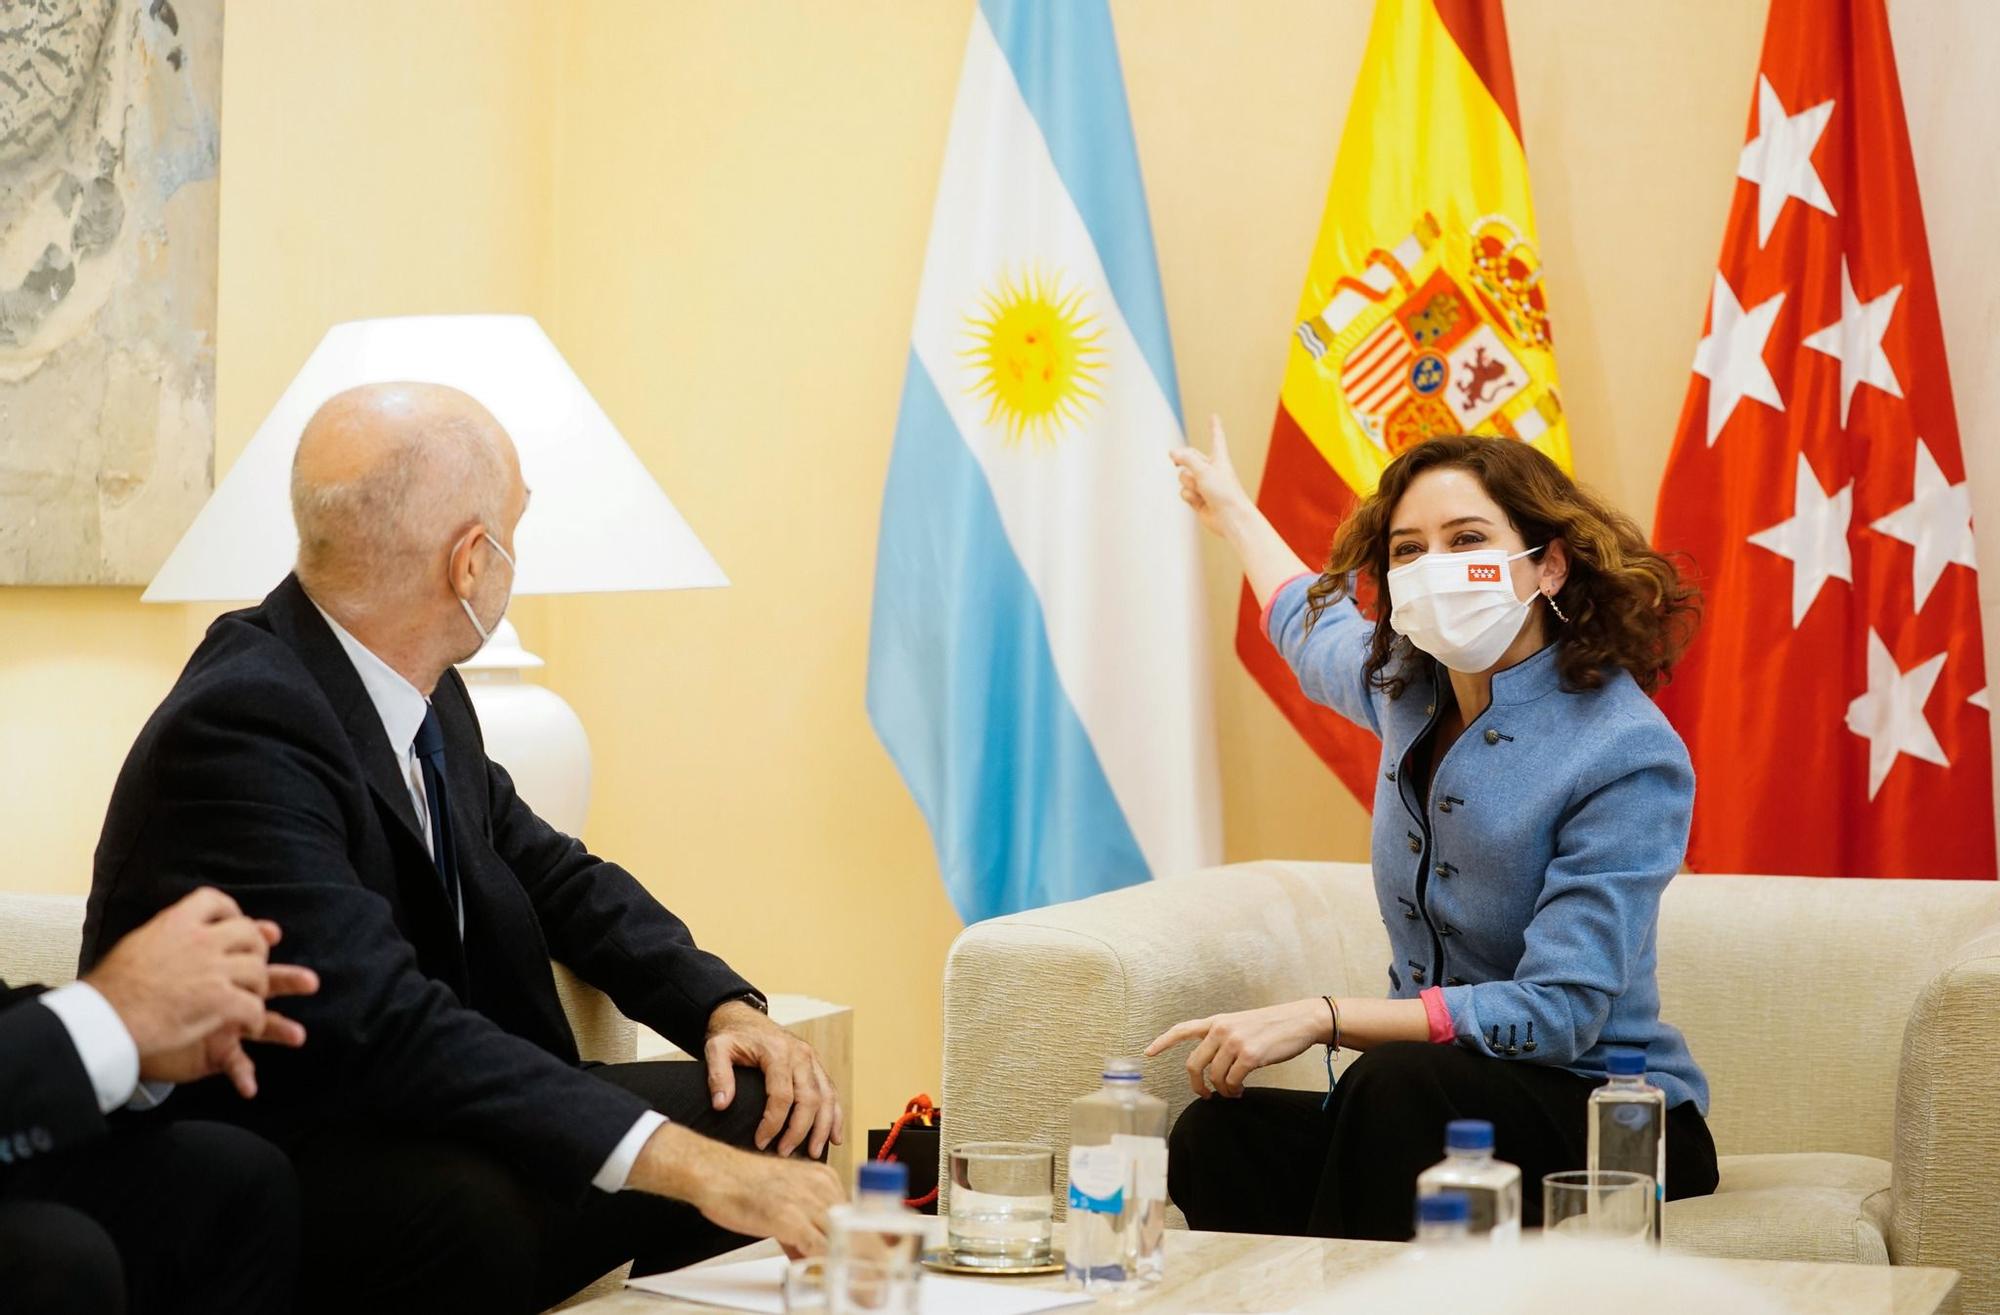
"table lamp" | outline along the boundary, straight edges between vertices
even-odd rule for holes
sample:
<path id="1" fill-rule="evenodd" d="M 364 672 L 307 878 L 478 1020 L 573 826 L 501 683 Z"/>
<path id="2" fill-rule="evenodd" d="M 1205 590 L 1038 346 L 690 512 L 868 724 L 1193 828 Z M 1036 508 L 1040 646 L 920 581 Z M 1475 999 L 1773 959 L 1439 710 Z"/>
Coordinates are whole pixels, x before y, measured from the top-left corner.
<path id="1" fill-rule="evenodd" d="M 331 395 L 359 384 L 402 380 L 432 382 L 458 387 L 484 404 L 512 436 L 533 499 L 516 532 L 516 596 L 722 587 L 729 581 L 536 321 L 523 315 L 438 315 L 363 320 L 336 325 L 313 351 L 141 597 L 146 602 L 250 602 L 260 599 L 292 569 L 298 545 L 288 498 L 292 458 L 307 419 Z M 554 691 L 522 678 L 543 660 L 524 650 L 512 624 L 503 622 L 485 649 L 462 665 L 492 758 L 509 769 L 522 795 L 549 823 L 574 836 L 583 829 L 591 785 L 588 741 L 578 717 Z"/>

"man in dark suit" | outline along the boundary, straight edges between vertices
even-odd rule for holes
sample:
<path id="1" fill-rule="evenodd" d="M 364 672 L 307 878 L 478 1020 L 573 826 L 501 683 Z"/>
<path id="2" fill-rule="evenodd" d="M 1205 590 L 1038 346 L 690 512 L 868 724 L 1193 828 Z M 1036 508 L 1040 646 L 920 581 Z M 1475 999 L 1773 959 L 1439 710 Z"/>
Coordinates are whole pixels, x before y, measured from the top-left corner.
<path id="1" fill-rule="evenodd" d="M 289 1150 L 301 1180 L 305 1218 L 302 1299 L 313 1309 L 539 1310 L 628 1259 L 640 1273 L 680 1265 L 763 1235 L 804 1253 L 823 1246 L 822 1217 L 842 1188 L 818 1159 L 841 1127 L 840 1105 L 817 1055 L 765 1016 L 763 997 L 694 939 L 631 875 L 546 825 L 516 794 L 508 772 L 486 758 L 473 708 L 453 664 L 473 654 L 504 613 L 513 582 L 512 536 L 529 498 L 510 439 L 477 401 L 436 384 L 382 384 L 336 395 L 307 424 L 294 463 L 292 496 L 300 543 L 297 571 L 255 608 L 220 618 L 135 744 L 116 787 L 100 845 L 86 931 L 86 958 L 198 878 L 216 883 L 251 911 L 285 925 L 289 947 L 324 973 L 329 989 L 300 1011 L 314 1045 L 275 1057 L 253 1107 L 192 1090 L 175 1103 L 255 1126 Z M 552 984 L 551 956 L 608 993 L 621 1009 L 707 1061 L 584 1067 Z"/>
<path id="2" fill-rule="evenodd" d="M 297 1191 L 291 1167 L 275 1147 L 238 1127 L 200 1122 L 107 1121 L 115 1110 L 156 1106 L 179 1084 L 223 1073 L 246 1100 L 257 1088 L 245 1040 L 301 1045 L 303 1028 L 264 1006 L 267 997 L 308 993 L 317 986 L 310 970 L 267 962 L 279 930 L 243 916 L 232 900 L 214 889 L 198 889 L 125 936 L 82 980 L 55 988 L 0 986 L 0 1309 L 24 1315 L 115 1315 L 119 1312 L 287 1312 L 292 1306 L 299 1228 Z"/>

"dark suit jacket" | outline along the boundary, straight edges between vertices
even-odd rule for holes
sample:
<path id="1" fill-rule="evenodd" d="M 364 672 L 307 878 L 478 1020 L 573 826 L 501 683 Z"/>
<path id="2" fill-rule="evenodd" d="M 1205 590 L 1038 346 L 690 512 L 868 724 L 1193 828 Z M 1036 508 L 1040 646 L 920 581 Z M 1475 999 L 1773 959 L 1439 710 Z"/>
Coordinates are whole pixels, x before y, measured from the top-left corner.
<path id="1" fill-rule="evenodd" d="M 283 1004 L 309 1031 L 302 1051 L 259 1050 L 260 1095 L 245 1104 L 217 1077 L 176 1093 L 165 1106 L 173 1115 L 230 1118 L 287 1145 L 338 1122 L 444 1135 L 485 1145 L 548 1186 L 580 1194 L 645 1107 L 639 1097 L 586 1074 L 551 978 L 552 956 L 610 995 L 622 1011 L 699 1055 L 708 1017 L 721 1002 L 752 990 L 623 870 L 549 827 L 518 798 L 506 770 L 486 758 L 475 714 L 458 673 L 448 671 L 431 697 L 445 733 L 448 789 L 465 909 L 463 942 L 376 709 L 338 641 L 293 576 L 257 607 L 219 618 L 133 746 L 114 791 L 96 858 L 81 955 L 86 966 L 127 932 L 196 885 L 213 884 L 285 931 L 277 957 L 315 967 L 323 981 L 319 995 Z"/>
<path id="2" fill-rule="evenodd" d="M 55 1013 L 33 1002 L 44 988 L 36 986 L 10 988 L 0 982 L 0 1176 L 10 1167 L 41 1155 L 57 1152 L 104 1134 L 105 1126 L 94 1086 L 68 1032 Z"/>

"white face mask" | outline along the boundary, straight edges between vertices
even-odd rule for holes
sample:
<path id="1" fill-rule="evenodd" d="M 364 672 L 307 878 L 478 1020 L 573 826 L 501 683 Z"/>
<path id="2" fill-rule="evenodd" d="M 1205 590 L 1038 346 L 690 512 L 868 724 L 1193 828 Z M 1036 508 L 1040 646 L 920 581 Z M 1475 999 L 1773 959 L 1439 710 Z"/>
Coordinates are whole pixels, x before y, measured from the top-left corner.
<path id="1" fill-rule="evenodd" d="M 490 634 L 486 626 L 482 624 L 468 599 L 460 595 L 458 601 L 480 638 L 482 648 L 490 639 Z M 510 553 L 489 533 L 485 539 L 508 564 L 511 570 L 516 569 L 516 564 Z M 501 615 L 506 615 L 504 606 Z M 497 618 L 495 624 L 500 624 Z"/>
<path id="2" fill-rule="evenodd" d="M 1537 548 L 1510 555 L 1503 549 L 1429 553 L 1388 573 L 1387 580 L 1392 605 L 1391 627 L 1452 670 L 1470 674 L 1489 670 L 1519 635 L 1536 596 L 1521 600 L 1514 591 L 1509 563 L 1542 550 Z"/>

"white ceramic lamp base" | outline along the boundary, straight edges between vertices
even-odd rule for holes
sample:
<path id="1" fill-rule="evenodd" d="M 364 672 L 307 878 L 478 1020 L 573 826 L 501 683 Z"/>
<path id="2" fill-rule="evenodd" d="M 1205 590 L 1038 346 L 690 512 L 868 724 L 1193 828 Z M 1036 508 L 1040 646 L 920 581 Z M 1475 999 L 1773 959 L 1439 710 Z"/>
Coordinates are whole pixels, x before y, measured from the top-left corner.
<path id="1" fill-rule="evenodd" d="M 503 619 L 482 651 L 458 667 L 468 686 L 483 731 L 487 756 L 508 771 L 521 798 L 550 825 L 570 836 L 580 836 L 587 821 L 592 771 L 589 741 L 580 719 L 561 697 L 544 685 L 526 681 L 524 672 L 544 665 L 543 660 L 523 648 L 512 622 Z"/>

